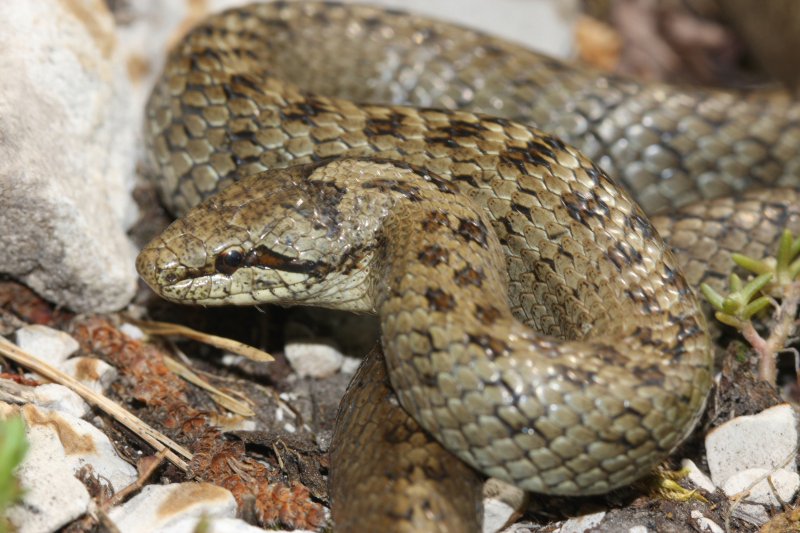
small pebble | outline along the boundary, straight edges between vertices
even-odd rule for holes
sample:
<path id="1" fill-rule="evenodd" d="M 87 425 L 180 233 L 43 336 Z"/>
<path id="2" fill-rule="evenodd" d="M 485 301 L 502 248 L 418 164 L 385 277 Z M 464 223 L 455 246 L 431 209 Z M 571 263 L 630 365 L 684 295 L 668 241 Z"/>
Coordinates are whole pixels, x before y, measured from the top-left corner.
<path id="1" fill-rule="evenodd" d="M 762 525 L 769 520 L 770 513 L 767 508 L 776 508 L 781 506 L 783 502 L 791 502 L 800 487 L 800 477 L 797 473 L 785 469 L 774 471 L 763 469 L 755 468 L 740 472 L 730 477 L 721 488 L 730 499 L 740 499 L 733 510 L 733 515 L 758 526 Z"/>
<path id="2" fill-rule="evenodd" d="M 606 514 L 605 510 L 568 519 L 557 531 L 559 533 L 581 533 L 588 532 L 600 524 Z"/>
<path id="3" fill-rule="evenodd" d="M 32 400 L 36 405 L 44 408 L 69 414 L 80 419 L 89 412 L 89 405 L 76 393 L 70 389 L 60 384 L 43 384 L 33 388 L 32 393 Z"/>
<path id="4" fill-rule="evenodd" d="M 95 392 L 101 393 L 107 389 L 116 378 L 118 374 L 116 368 L 99 359 L 91 357 L 75 357 L 65 361 L 58 365 L 61 370 L 73 377 Z"/>
<path id="5" fill-rule="evenodd" d="M 514 486 L 491 477 L 485 484 L 483 490 L 483 504 L 484 510 L 483 533 L 495 533 L 501 530 L 520 515 L 527 501 L 525 492 Z"/>
<path id="6" fill-rule="evenodd" d="M 698 527 L 701 532 L 718 533 L 724 533 L 724 529 L 713 521 L 703 515 L 701 511 L 697 510 L 692 510 L 690 515 L 695 521 Z"/>
<path id="7" fill-rule="evenodd" d="M 344 356 L 343 363 L 341 367 L 341 372 L 344 374 L 354 374 L 361 364 L 363 359 L 348 356 Z"/>
<path id="8" fill-rule="evenodd" d="M 201 520 L 208 520 L 214 524 L 211 530 L 217 532 L 216 519 L 235 518 L 237 508 L 235 499 L 228 490 L 209 483 L 186 482 L 163 485 L 149 485 L 144 487 L 141 492 L 123 504 L 111 509 L 108 515 L 121 533 L 147 533 L 158 530 L 165 531 L 193 531 Z M 178 527 L 179 524 L 187 527 Z"/>
<path id="9" fill-rule="evenodd" d="M 681 463 L 683 469 L 690 471 L 687 476 L 688 480 L 694 484 L 694 486 L 708 493 L 713 493 L 716 491 L 716 487 L 708 475 L 701 471 L 694 462 L 688 459 L 684 459 Z"/>
<path id="10" fill-rule="evenodd" d="M 15 333 L 15 341 L 18 347 L 50 365 L 57 366 L 78 350 L 79 346 L 78 342 L 67 333 L 42 325 L 29 325 L 18 329 Z"/>
<path id="11" fill-rule="evenodd" d="M 287 359 L 294 370 L 300 377 L 310 377 L 319 379 L 328 377 L 338 372 L 343 365 L 344 357 L 338 350 L 326 344 L 297 343 L 290 343 L 285 346 L 285 354 Z"/>
<path id="12" fill-rule="evenodd" d="M 126 335 L 132 339 L 137 340 L 141 340 L 146 337 L 145 333 L 137 326 L 133 324 L 125 322 L 120 325 L 119 331 Z"/>

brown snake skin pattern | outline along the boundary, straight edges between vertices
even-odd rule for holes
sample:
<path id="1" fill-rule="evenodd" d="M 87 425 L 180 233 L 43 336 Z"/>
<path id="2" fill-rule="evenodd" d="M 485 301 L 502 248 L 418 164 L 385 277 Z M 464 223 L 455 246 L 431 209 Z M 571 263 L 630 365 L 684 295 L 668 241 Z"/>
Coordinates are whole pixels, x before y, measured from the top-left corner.
<path id="1" fill-rule="evenodd" d="M 371 8 L 314 3 L 271 3 L 217 14 L 192 31 L 174 50 L 148 104 L 147 141 L 165 203 L 184 216 L 142 251 L 136 265 L 145 280 L 166 299 L 205 305 L 273 303 L 319 305 L 379 314 L 389 377 L 403 407 L 449 450 L 482 472 L 533 491 L 566 495 L 598 494 L 632 482 L 666 457 L 691 430 L 701 412 L 711 382 L 712 354 L 705 321 L 690 286 L 726 276 L 730 250 L 753 253 L 772 243 L 780 229 L 797 225 L 797 193 L 791 189 L 754 193 L 745 200 L 716 200 L 655 221 L 680 256 L 678 261 L 643 214 L 760 185 L 797 185 L 800 110 L 785 98 L 709 91 L 682 92 L 664 85 L 650 86 L 576 70 L 503 41 L 441 23 Z M 403 102 L 423 107 L 356 104 L 352 101 Z M 631 191 L 642 209 L 601 168 Z M 597 165 L 559 138 L 572 142 Z"/>

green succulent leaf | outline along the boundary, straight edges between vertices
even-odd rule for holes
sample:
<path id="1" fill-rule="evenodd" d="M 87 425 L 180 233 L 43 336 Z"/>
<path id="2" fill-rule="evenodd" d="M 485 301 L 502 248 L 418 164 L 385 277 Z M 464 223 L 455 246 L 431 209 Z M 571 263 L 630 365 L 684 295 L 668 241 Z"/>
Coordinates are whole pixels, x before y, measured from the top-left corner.
<path id="1" fill-rule="evenodd" d="M 773 276 L 771 273 L 766 273 L 758 276 L 746 284 L 746 285 L 740 289 L 741 299 L 746 306 L 751 301 L 755 295 L 765 287 L 772 280 Z"/>
<path id="2" fill-rule="evenodd" d="M 703 282 L 700 286 L 700 290 L 706 299 L 712 306 L 716 311 L 722 311 L 724 299 L 725 297 L 719 293 L 714 289 L 707 284 Z"/>
<path id="3" fill-rule="evenodd" d="M 756 297 L 772 280 L 773 274 L 768 272 L 760 275 L 745 284 L 737 274 L 731 274 L 729 280 L 730 293 L 725 297 L 707 284 L 701 284 L 700 290 L 716 311 L 715 316 L 721 323 L 740 329 L 756 314 L 770 305 L 770 299 L 765 296 Z"/>
<path id="4" fill-rule="evenodd" d="M 746 306 L 742 313 L 745 317 L 749 319 L 756 315 L 771 304 L 771 300 L 767 296 L 762 296 L 751 302 Z"/>
<path id="5" fill-rule="evenodd" d="M 758 260 L 742 254 L 732 253 L 731 257 L 735 264 L 757 275 L 768 273 L 772 273 L 774 271 L 774 267 L 767 261 L 763 260 Z"/>
<path id="6" fill-rule="evenodd" d="M 773 273 L 772 283 L 777 287 L 781 287 L 793 282 L 800 274 L 800 237 L 795 238 L 789 230 L 783 230 L 775 257 L 770 257 L 759 259 L 736 253 L 731 254 L 732 260 L 739 266 L 757 275 Z M 732 285 L 732 290 L 737 291 Z"/>

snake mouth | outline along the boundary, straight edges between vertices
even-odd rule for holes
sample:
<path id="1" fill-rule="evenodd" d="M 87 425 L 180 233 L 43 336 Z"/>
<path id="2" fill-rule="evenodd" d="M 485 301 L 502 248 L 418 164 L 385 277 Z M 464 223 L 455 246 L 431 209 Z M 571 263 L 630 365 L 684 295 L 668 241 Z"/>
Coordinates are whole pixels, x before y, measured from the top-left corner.
<path id="1" fill-rule="evenodd" d="M 140 276 L 151 289 L 162 297 L 172 299 L 168 293 L 174 293 L 177 289 L 205 276 L 213 274 L 213 270 L 209 272 L 207 268 L 189 268 L 180 263 L 177 256 L 169 248 L 159 242 L 150 244 L 140 251 L 136 259 L 136 269 Z"/>
<path id="2" fill-rule="evenodd" d="M 160 293 L 160 280 L 163 276 L 159 266 L 161 254 L 159 250 L 154 247 L 148 246 L 140 251 L 136 259 L 135 266 L 138 273 L 148 286 L 158 293 Z"/>

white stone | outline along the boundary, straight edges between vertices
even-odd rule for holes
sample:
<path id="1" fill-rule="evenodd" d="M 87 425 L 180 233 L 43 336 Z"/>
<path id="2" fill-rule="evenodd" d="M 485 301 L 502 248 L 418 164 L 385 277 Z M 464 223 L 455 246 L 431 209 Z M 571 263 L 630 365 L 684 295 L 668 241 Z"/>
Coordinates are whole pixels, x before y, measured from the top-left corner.
<path id="1" fill-rule="evenodd" d="M 645 526 L 634 526 L 628 529 L 628 533 L 650 533 L 650 530 Z"/>
<path id="2" fill-rule="evenodd" d="M 89 405 L 76 393 L 70 389 L 60 384 L 44 384 L 33 388 L 31 397 L 31 401 L 38 406 L 48 409 L 68 414 L 76 418 L 80 418 L 86 415 L 90 409 Z"/>
<path id="3" fill-rule="evenodd" d="M 514 486 L 494 478 L 489 478 L 483 486 L 483 506 L 484 510 L 483 527 L 483 533 L 497 533 L 516 518 L 520 516 L 527 501 L 525 492 Z"/>
<path id="4" fill-rule="evenodd" d="M 0 184 L 0 264 L 0 271 L 13 275 L 46 298 L 75 310 L 100 312 L 119 309 L 131 299 L 136 287 L 133 248 L 123 230 L 135 220 L 135 208 L 130 195 L 134 177 L 136 124 L 132 117 L 142 111 L 131 106 L 128 76 L 123 62 L 119 60 L 113 17 L 103 2 L 66 2 L 58 0 L 3 0 L 0 4 L 0 20 L 4 21 L 0 38 Z"/>
<path id="5" fill-rule="evenodd" d="M 737 417 L 714 429 L 706 436 L 705 444 L 711 479 L 716 486 L 723 486 L 731 476 L 745 470 L 753 468 L 771 469 L 782 468 L 797 471 L 794 459 L 794 451 L 798 442 L 797 419 L 790 404 L 782 404 L 765 410 L 757 415 Z"/>
<path id="6" fill-rule="evenodd" d="M 37 408 L 29 405 L 22 409 L 0 402 L 0 415 L 4 418 L 23 412 L 26 425 L 26 438 L 28 442 L 28 450 L 17 472 L 17 476 L 24 491 L 21 502 L 8 509 L 7 517 L 19 533 L 38 533 L 57 530 L 85 513 L 90 502 L 90 497 L 84 485 L 76 478 L 73 462 L 65 453 L 64 448 L 57 439 L 52 438 L 52 432 L 44 431 L 38 426 L 32 426 L 28 414 Z"/>
<path id="7" fill-rule="evenodd" d="M 710 477 L 700 470 L 694 462 L 688 459 L 684 459 L 681 463 L 682 469 L 688 470 L 687 478 L 696 487 L 708 493 L 713 493 L 716 491 L 716 487 L 713 483 Z"/>
<path id="8" fill-rule="evenodd" d="M 338 350 L 331 346 L 326 344 L 318 344 L 295 342 L 297 343 L 288 343 L 285 347 L 285 354 L 287 359 L 294 370 L 300 377 L 324 378 L 330 376 L 339 371 L 342 366 L 344 357 Z"/>
<path id="9" fill-rule="evenodd" d="M 345 356 L 340 370 L 344 374 L 354 374 L 361 364 L 364 359 L 349 356 Z"/>
<path id="10" fill-rule="evenodd" d="M 209 483 L 188 482 L 165 485 L 148 485 L 137 495 L 125 503 L 110 510 L 109 516 L 121 533 L 148 533 L 157 531 L 175 533 L 181 531 L 192 532 L 199 519 L 203 517 L 215 523 L 216 519 L 235 518 L 237 506 L 234 497 L 228 490 Z M 214 526 L 212 531 L 219 531 Z"/>
<path id="11" fill-rule="evenodd" d="M 19 533 L 36 533 L 56 530 L 84 514 L 90 502 L 88 491 L 76 477 L 70 461 L 65 460 L 63 449 L 42 433 L 34 431 L 26 431 L 28 450 L 16 474 L 24 491 L 21 502 L 8 509 L 6 516 Z M 1 408 L 5 416 L 14 412 L 17 408 L 12 408 L 7 404 L 2 404 Z"/>
<path id="12" fill-rule="evenodd" d="M 116 378 L 118 374 L 116 368 L 97 358 L 91 357 L 74 357 L 58 365 L 61 370 L 73 377 L 94 391 L 100 393 L 106 390 Z"/>
<path id="13" fill-rule="evenodd" d="M 690 516 L 694 519 L 697 524 L 699 531 L 703 532 L 716 533 L 724 533 L 724 529 L 720 526 L 708 518 L 704 516 L 702 512 L 697 510 L 691 510 Z"/>
<path id="14" fill-rule="evenodd" d="M 774 471 L 763 469 L 755 468 L 740 472 L 730 477 L 721 488 L 730 499 L 738 499 L 739 503 L 732 509 L 733 515 L 756 525 L 761 525 L 767 522 L 770 515 L 765 507 L 780 507 L 782 502 L 791 502 L 800 487 L 800 476 L 795 472 L 783 469 Z"/>
<path id="15" fill-rule="evenodd" d="M 572 518 L 563 523 L 557 531 L 557 533 L 583 533 L 589 531 L 600 524 L 607 513 L 604 511 L 597 512 Z"/>
<path id="16" fill-rule="evenodd" d="M 118 456 L 114 447 L 106 435 L 89 423 L 66 413 L 54 411 L 28 404 L 22 410 L 29 434 L 38 436 L 37 438 L 50 440 L 53 448 L 61 448 L 65 464 L 71 465 L 72 471 L 76 472 L 85 466 L 90 466 L 95 474 L 101 479 L 109 482 L 115 493 L 136 480 L 137 476 L 135 468 Z"/>
<path id="17" fill-rule="evenodd" d="M 143 340 L 146 336 L 142 330 L 137 326 L 131 323 L 125 322 L 120 325 L 119 331 L 134 340 Z"/>
<path id="18" fill-rule="evenodd" d="M 15 331 L 15 341 L 18 347 L 41 360 L 56 367 L 79 349 L 79 344 L 73 337 L 66 333 L 43 325 L 27 325 Z"/>
<path id="19" fill-rule="evenodd" d="M 502 533 L 530 533 L 535 530 L 538 526 L 532 522 L 524 521 L 518 521 L 513 524 L 502 530 Z M 557 529 L 555 533 L 558 533 Z"/>
<path id="20" fill-rule="evenodd" d="M 264 528 L 254 526 L 240 519 L 234 518 L 205 518 L 197 516 L 185 516 L 166 526 L 154 530 L 154 533 L 196 533 L 201 522 L 204 521 L 209 526 L 207 531 L 215 533 L 264 533 Z M 279 531 L 269 530 L 269 533 L 316 533 L 305 530 Z"/>

